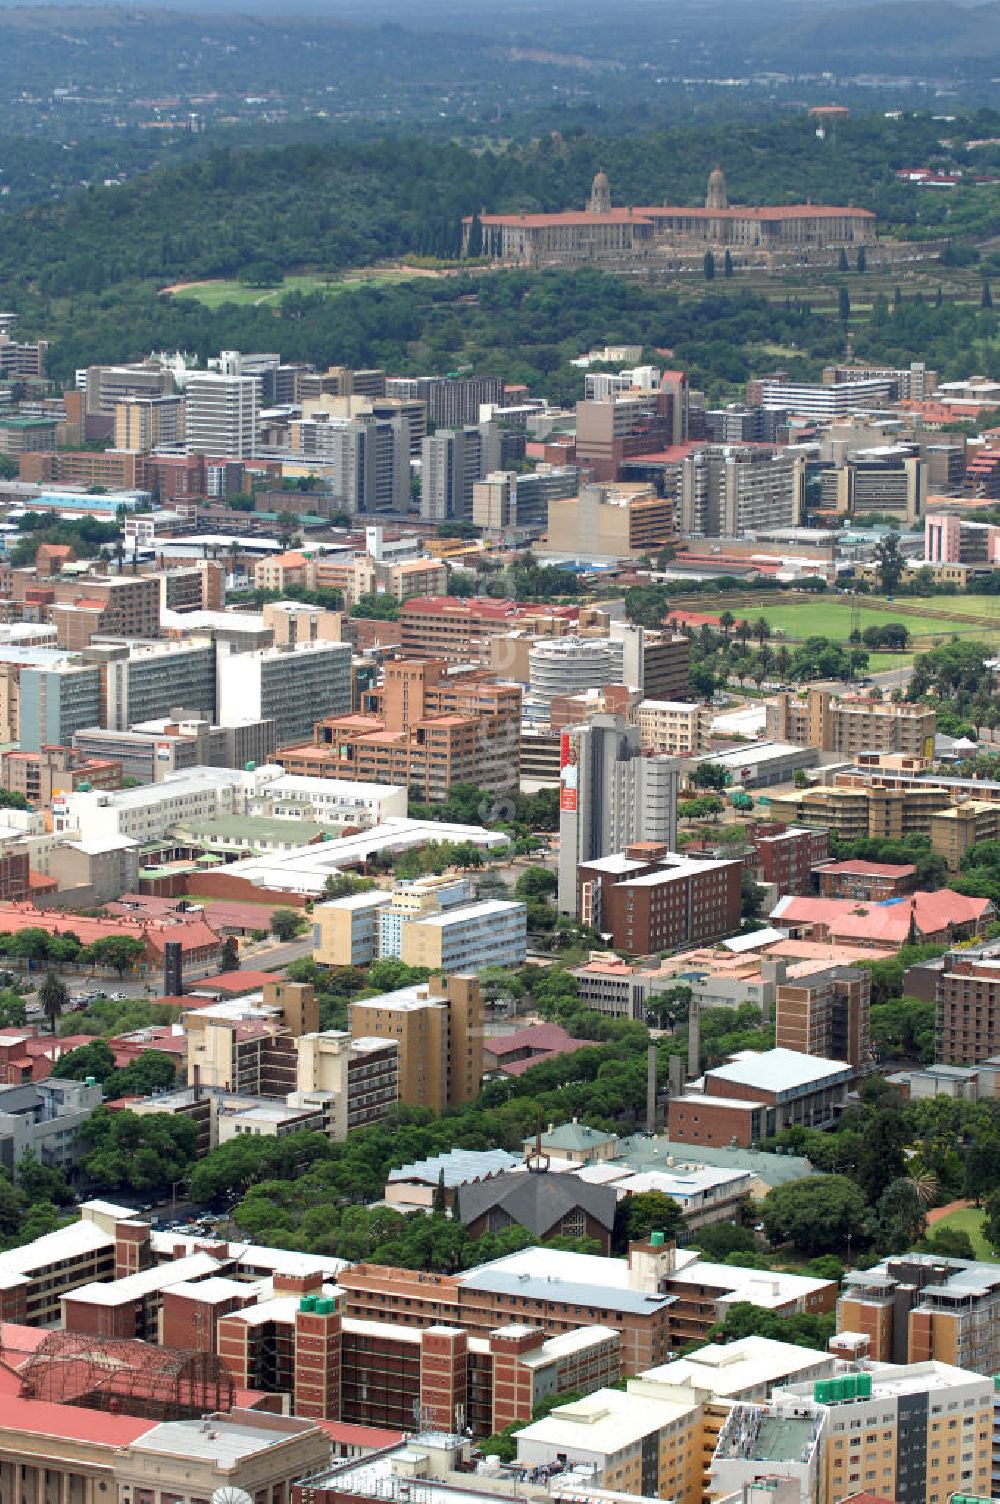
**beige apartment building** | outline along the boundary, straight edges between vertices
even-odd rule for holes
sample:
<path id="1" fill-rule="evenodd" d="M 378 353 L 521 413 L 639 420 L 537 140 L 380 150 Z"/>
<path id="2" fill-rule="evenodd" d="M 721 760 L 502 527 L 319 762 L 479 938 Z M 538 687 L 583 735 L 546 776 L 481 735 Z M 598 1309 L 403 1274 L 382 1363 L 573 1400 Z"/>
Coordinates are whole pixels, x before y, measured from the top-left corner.
<path id="1" fill-rule="evenodd" d="M 929 834 L 934 813 L 950 806 L 947 790 L 930 787 L 894 789 L 863 785 L 838 785 L 817 786 L 806 790 L 769 794 L 769 812 L 773 818 L 786 824 L 834 828 L 844 840 L 861 838 L 896 839 L 909 834 Z"/>
<path id="2" fill-rule="evenodd" d="M 658 551 L 675 541 L 674 504 L 671 499 L 658 496 L 646 483 L 585 485 L 577 497 L 549 500 L 547 538 L 541 549 L 544 553 L 595 558 L 623 558 Z"/>
<path id="3" fill-rule="evenodd" d="M 950 869 L 956 871 L 960 868 L 962 859 L 971 847 L 980 842 L 1000 838 L 1000 801 L 970 799 L 932 815 L 930 825 L 931 847 L 934 852 L 944 857 Z"/>
<path id="4" fill-rule="evenodd" d="M 349 1011 L 352 1037 L 397 1040 L 399 1048 L 399 1100 L 406 1105 L 430 1107 L 437 1112 L 469 1102 L 478 1095 L 483 1073 L 483 1008 L 479 982 L 474 976 L 452 975 L 445 980 L 433 977 L 430 982 L 354 1003 Z"/>
<path id="5" fill-rule="evenodd" d="M 696 703 L 650 699 L 640 703 L 637 709 L 636 718 L 642 748 L 675 756 L 685 756 L 706 751 L 712 713 L 710 708 Z"/>
<path id="6" fill-rule="evenodd" d="M 146 453 L 162 446 L 182 444 L 185 436 L 185 402 L 181 394 L 143 397 L 129 397 L 118 402 L 115 407 L 115 427 L 114 448 L 123 451 L 136 451 Z"/>
<path id="7" fill-rule="evenodd" d="M 769 739 L 785 741 L 841 753 L 846 757 L 856 757 L 865 752 L 886 752 L 924 758 L 933 758 L 936 714 L 925 706 L 876 701 L 860 694 L 840 697 L 825 689 L 811 688 L 804 699 L 790 693 L 782 693 L 768 703 L 766 709 L 766 734 Z"/>

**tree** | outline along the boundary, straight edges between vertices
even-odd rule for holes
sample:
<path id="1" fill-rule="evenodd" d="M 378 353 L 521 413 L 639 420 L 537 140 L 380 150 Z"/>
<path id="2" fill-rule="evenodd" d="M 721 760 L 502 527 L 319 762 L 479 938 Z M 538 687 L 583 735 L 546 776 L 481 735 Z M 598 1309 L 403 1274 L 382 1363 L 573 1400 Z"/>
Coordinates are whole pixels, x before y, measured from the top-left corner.
<path id="1" fill-rule="evenodd" d="M 1000 1138 L 994 1135 L 983 1135 L 977 1134 L 964 1150 L 964 1195 L 979 1204 L 995 1190 L 1000 1187 Z"/>
<path id="2" fill-rule="evenodd" d="M 866 248 L 862 243 L 858 249 L 856 259 L 856 270 L 860 273 L 866 272 Z"/>
<path id="3" fill-rule="evenodd" d="M 838 315 L 840 320 L 845 326 L 849 323 L 851 315 L 851 303 L 849 291 L 846 285 L 841 285 L 838 291 Z"/>
<path id="4" fill-rule="evenodd" d="M 703 260 L 703 267 L 705 280 L 711 282 L 715 277 L 715 261 L 714 254 L 710 250 L 705 253 Z"/>
<path id="5" fill-rule="evenodd" d="M 723 1322 L 709 1331 L 709 1341 L 733 1342 L 751 1336 L 760 1336 L 783 1342 L 825 1350 L 834 1331 L 836 1318 L 832 1315 L 790 1314 L 778 1312 L 746 1302 L 735 1302 L 727 1311 Z"/>
<path id="6" fill-rule="evenodd" d="M 904 1177 L 890 1183 L 880 1197 L 876 1209 L 879 1245 L 887 1252 L 900 1253 L 911 1247 L 924 1232 L 926 1221 L 926 1214 L 912 1182 Z"/>
<path id="7" fill-rule="evenodd" d="M 67 988 L 52 971 L 49 971 L 38 992 L 39 1003 L 45 1016 L 48 1021 L 51 1033 L 55 1035 L 57 1022 L 63 1010 L 69 1002 L 69 993 Z"/>
<path id="8" fill-rule="evenodd" d="M 128 1189 L 140 1192 L 164 1190 L 187 1175 L 194 1161 L 198 1134 L 197 1125 L 189 1119 L 167 1113 L 153 1113 L 141 1116 L 125 1110 L 111 1112 L 102 1107 L 95 1110 L 81 1128 L 81 1140 L 85 1150 L 82 1167 L 86 1175 L 101 1189 Z"/>
<path id="9" fill-rule="evenodd" d="M 724 277 L 729 280 L 733 275 L 734 268 L 730 250 L 726 248 L 724 258 Z"/>
<path id="10" fill-rule="evenodd" d="M 23 998 L 17 993 L 8 989 L 0 991 L 0 1028 L 24 1025 L 27 1019 L 27 1010 Z"/>
<path id="11" fill-rule="evenodd" d="M 699 788 L 709 788 L 721 791 L 727 787 L 730 776 L 722 765 L 712 762 L 698 763 L 695 770 L 693 780 L 695 786 Z"/>
<path id="12" fill-rule="evenodd" d="M 990 281 L 986 279 L 983 284 L 981 299 L 981 306 L 986 309 L 992 308 L 993 304 Z"/>
<path id="13" fill-rule="evenodd" d="M 115 1069 L 115 1061 L 112 1049 L 104 1040 L 98 1039 L 68 1051 L 56 1058 L 50 1074 L 56 1079 L 85 1080 L 90 1076 L 103 1085 Z"/>
<path id="14" fill-rule="evenodd" d="M 293 910 L 279 908 L 274 910 L 271 920 L 271 931 L 280 942 L 286 943 L 296 938 L 306 927 L 305 918 L 299 913 Z"/>
<path id="15" fill-rule="evenodd" d="M 756 1251 L 756 1242 L 752 1229 L 733 1223 L 726 1222 L 712 1224 L 699 1229 L 693 1236 L 692 1241 L 708 1259 L 717 1261 L 724 1260 L 733 1254 L 747 1254 Z"/>
<path id="16" fill-rule="evenodd" d="M 908 1136 L 901 1112 L 894 1104 L 878 1108 L 866 1126 L 860 1145 L 856 1170 L 856 1181 L 862 1193 L 872 1205 L 876 1205 L 885 1190 L 893 1181 L 904 1177 L 906 1173 L 905 1149 Z"/>
<path id="17" fill-rule="evenodd" d="M 136 965 L 144 957 L 146 950 L 145 944 L 140 940 L 127 936 L 107 936 L 91 943 L 81 954 L 81 959 L 97 967 L 110 967 L 117 971 L 119 977 Z"/>
<path id="18" fill-rule="evenodd" d="M 224 943 L 220 959 L 220 973 L 232 972 L 240 969 L 238 944 L 234 936 L 229 936 Z"/>
<path id="19" fill-rule="evenodd" d="M 905 562 L 900 552 L 899 537 L 895 531 L 891 531 L 880 539 L 875 550 L 876 568 L 882 593 L 886 595 L 894 594 L 902 578 L 905 567 Z"/>
<path id="20" fill-rule="evenodd" d="M 841 247 L 838 260 L 838 268 L 841 272 L 845 272 L 849 270 L 849 264 L 846 249 Z"/>
<path id="21" fill-rule="evenodd" d="M 1000 1250 L 1000 1188 L 993 1191 L 986 1201 L 982 1230 L 983 1236 L 995 1251 Z"/>
<path id="22" fill-rule="evenodd" d="M 938 1257 L 974 1260 L 976 1256 L 969 1234 L 956 1228 L 943 1227 L 927 1235 L 924 1240 L 927 1251 Z"/>
<path id="23" fill-rule="evenodd" d="M 62 1170 L 41 1163 L 31 1150 L 26 1149 L 16 1167 L 16 1177 L 18 1185 L 30 1203 L 47 1202 L 59 1205 L 67 1205 L 73 1202 L 73 1193 Z"/>
<path id="24" fill-rule="evenodd" d="M 434 1192 L 432 1204 L 432 1213 L 444 1216 L 447 1211 L 447 1200 L 444 1171 L 442 1167 Z"/>
<path id="25" fill-rule="evenodd" d="M 683 1227 L 683 1213 L 678 1201 L 660 1191 L 649 1191 L 626 1197 L 619 1205 L 620 1217 L 620 1233 L 623 1246 L 632 1241 L 646 1241 L 652 1232 L 663 1232 L 665 1239 L 676 1239 Z"/>
<path id="26" fill-rule="evenodd" d="M 556 874 L 545 867 L 534 865 L 529 867 L 518 876 L 514 889 L 516 897 L 525 899 L 532 898 L 544 898 L 555 893 L 558 885 Z"/>
<path id="27" fill-rule="evenodd" d="M 849 1240 L 863 1238 L 866 1227 L 866 1200 L 858 1186 L 845 1176 L 833 1174 L 789 1183 L 772 1189 L 762 1203 L 761 1215 L 768 1238 L 774 1244 L 791 1243 L 802 1252 L 810 1256 L 845 1247 Z"/>

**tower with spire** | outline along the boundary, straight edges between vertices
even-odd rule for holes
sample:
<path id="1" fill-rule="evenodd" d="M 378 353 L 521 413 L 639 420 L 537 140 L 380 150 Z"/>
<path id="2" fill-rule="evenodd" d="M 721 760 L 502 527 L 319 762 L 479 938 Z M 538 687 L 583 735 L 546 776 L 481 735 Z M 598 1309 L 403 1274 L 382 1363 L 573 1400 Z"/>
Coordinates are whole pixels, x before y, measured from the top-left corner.
<path id="1" fill-rule="evenodd" d="M 709 175 L 705 204 L 706 209 L 724 210 L 728 208 L 728 199 L 725 176 L 721 166 L 717 165 Z"/>
<path id="2" fill-rule="evenodd" d="M 593 180 L 591 193 L 588 205 L 588 211 L 592 214 L 605 215 L 611 213 L 611 201 L 609 180 L 604 170 L 599 170 Z"/>

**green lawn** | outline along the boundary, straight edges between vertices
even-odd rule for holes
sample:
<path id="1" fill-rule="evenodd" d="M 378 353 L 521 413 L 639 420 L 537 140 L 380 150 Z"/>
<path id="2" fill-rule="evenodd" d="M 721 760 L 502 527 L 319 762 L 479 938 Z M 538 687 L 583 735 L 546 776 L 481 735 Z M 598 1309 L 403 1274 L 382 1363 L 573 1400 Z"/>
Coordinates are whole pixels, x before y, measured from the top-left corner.
<path id="1" fill-rule="evenodd" d="M 992 1248 L 986 1241 L 982 1233 L 983 1210 L 972 1207 L 968 1207 L 953 1212 L 933 1224 L 928 1231 L 935 1233 L 943 1229 L 948 1228 L 967 1233 L 977 1258 L 992 1262 L 1000 1262 Z"/>
<path id="2" fill-rule="evenodd" d="M 937 597 L 928 604 L 954 617 L 964 618 L 970 616 L 987 618 L 1000 622 L 1000 596 L 991 596 L 963 594 L 951 596 Z"/>
<path id="3" fill-rule="evenodd" d="M 779 605 L 754 605 L 729 608 L 737 619 L 745 618 L 752 622 L 763 615 L 779 643 L 784 638 L 790 642 L 799 641 L 810 635 L 824 636 L 836 641 L 847 642 L 852 628 L 851 602 L 843 598 L 819 599 Z M 950 613 L 950 602 L 941 606 L 951 614 L 936 617 L 886 605 L 877 606 L 862 604 L 858 614 L 860 631 L 871 625 L 882 626 L 895 620 L 906 626 L 911 635 L 911 649 L 924 650 L 934 645 L 935 640 L 946 640 L 956 633 L 965 636 L 981 636 L 984 640 L 1000 642 L 1000 609 L 995 612 L 996 628 L 969 623 L 967 614 L 958 611 Z M 906 655 L 879 654 L 889 668 Z"/>
<path id="4" fill-rule="evenodd" d="M 225 279 L 196 282 L 178 288 L 171 296 L 197 301 L 213 310 L 227 303 L 245 306 L 280 304 L 284 297 L 293 292 L 308 294 L 321 293 L 328 296 L 334 296 L 374 283 L 390 283 L 408 280 L 408 273 L 387 271 L 364 276 L 324 276 L 317 274 L 288 275 L 279 286 L 271 288 L 249 287 L 236 280 Z"/>

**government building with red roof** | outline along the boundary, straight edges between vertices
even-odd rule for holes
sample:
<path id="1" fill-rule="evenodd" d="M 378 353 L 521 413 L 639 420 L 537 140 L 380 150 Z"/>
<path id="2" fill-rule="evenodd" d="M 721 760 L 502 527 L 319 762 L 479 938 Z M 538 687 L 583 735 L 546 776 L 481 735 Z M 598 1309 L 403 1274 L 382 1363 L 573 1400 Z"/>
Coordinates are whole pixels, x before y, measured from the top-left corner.
<path id="1" fill-rule="evenodd" d="M 723 171 L 717 166 L 710 176 L 704 206 L 612 207 L 608 179 L 602 171 L 596 174 L 587 208 L 551 213 L 480 215 L 483 254 L 501 262 L 532 266 L 598 261 L 652 260 L 665 254 L 714 250 L 753 253 L 757 260 L 760 252 L 821 251 L 876 243 L 875 216 L 870 211 L 850 206 L 799 204 L 772 206 L 730 205 Z M 474 219 L 465 220 L 465 250 L 470 251 Z"/>

